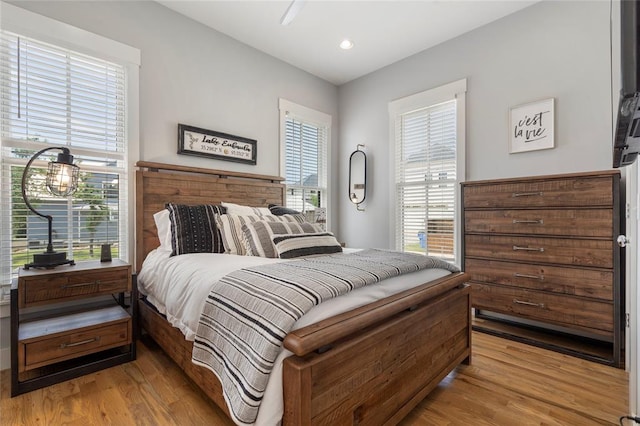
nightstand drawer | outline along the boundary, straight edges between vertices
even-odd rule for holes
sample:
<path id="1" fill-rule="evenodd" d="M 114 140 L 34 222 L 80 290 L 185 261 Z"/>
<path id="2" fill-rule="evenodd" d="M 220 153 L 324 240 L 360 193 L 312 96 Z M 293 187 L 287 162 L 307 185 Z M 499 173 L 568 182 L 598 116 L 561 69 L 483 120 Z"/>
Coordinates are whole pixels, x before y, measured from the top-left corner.
<path id="1" fill-rule="evenodd" d="M 81 313 L 50 319 L 26 323 L 20 331 L 19 346 L 19 371 L 25 371 L 77 357 L 125 345 L 131 343 L 131 317 L 121 307 L 117 306 L 100 310 Z"/>
<path id="2" fill-rule="evenodd" d="M 61 275 L 52 275 L 45 277 L 36 277 L 24 280 L 24 286 L 22 290 L 24 295 L 24 306 L 45 303 L 95 295 L 129 291 L 130 289 L 129 268 L 106 270 L 98 272 L 85 272 Z"/>

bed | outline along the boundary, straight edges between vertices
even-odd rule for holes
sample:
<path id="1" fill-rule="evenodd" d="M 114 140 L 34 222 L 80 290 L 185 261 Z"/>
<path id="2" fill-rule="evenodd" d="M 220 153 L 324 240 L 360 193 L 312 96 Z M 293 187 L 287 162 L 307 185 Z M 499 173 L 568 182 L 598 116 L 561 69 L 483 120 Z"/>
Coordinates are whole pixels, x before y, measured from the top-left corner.
<path id="1" fill-rule="evenodd" d="M 461 363 L 471 363 L 471 328 L 470 289 L 465 283 L 468 278 L 464 273 L 450 273 L 294 330 L 284 338 L 284 348 L 291 353 L 281 364 L 282 425 L 333 424 L 396 424 L 430 392 L 442 379 Z M 285 187 L 279 177 L 187 167 L 139 161 L 136 176 L 136 270 L 140 271 L 143 261 L 159 244 L 153 215 L 170 202 L 194 205 L 227 202 L 259 206 L 283 203 Z M 193 343 L 145 298 L 139 300 L 140 325 L 204 392 L 215 403 L 229 416 L 219 379 L 209 370 L 191 362 Z"/>

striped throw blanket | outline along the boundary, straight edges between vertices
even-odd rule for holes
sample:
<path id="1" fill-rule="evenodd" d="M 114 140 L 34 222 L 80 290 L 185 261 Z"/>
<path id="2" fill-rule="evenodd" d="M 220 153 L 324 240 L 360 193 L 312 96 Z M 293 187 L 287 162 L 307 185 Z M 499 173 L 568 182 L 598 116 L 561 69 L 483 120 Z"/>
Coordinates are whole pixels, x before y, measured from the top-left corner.
<path id="1" fill-rule="evenodd" d="M 220 380 L 230 413 L 237 424 L 254 424 L 274 361 L 282 348 L 282 342 L 297 320 L 314 306 L 325 300 L 345 294 L 351 290 L 395 276 L 428 268 L 440 268 L 455 272 L 459 269 L 446 262 L 425 256 L 398 252 L 371 249 L 349 254 L 335 254 L 238 270 L 226 276 L 214 285 L 206 301 L 197 330 L 192 357 L 193 362 L 211 369 Z"/>

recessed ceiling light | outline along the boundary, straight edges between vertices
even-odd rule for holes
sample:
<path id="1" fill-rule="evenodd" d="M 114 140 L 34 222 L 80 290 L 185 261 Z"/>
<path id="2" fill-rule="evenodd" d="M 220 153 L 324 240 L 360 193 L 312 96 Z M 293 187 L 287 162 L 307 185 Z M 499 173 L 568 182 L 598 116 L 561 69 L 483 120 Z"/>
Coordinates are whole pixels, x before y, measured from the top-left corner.
<path id="1" fill-rule="evenodd" d="M 353 41 L 352 41 L 348 39 L 344 39 L 339 45 L 341 49 L 347 50 L 351 49 L 354 45 Z"/>

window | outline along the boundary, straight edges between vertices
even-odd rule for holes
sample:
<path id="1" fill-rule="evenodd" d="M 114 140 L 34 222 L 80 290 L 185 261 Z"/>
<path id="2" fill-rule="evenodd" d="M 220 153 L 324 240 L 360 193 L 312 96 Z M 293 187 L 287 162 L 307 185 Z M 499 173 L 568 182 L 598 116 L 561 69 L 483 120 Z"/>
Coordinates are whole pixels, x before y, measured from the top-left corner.
<path id="1" fill-rule="evenodd" d="M 281 173 L 285 177 L 286 191 L 286 206 L 304 213 L 313 221 L 328 224 L 327 214 L 329 201 L 328 184 L 328 152 L 331 124 L 331 117 L 323 113 L 280 99 L 281 130 Z"/>
<path id="2" fill-rule="evenodd" d="M 0 50 L 3 66 L 0 72 L 2 95 L 0 102 L 1 114 L 0 172 L 3 184 L 0 193 L 2 224 L 0 228 L 0 283 L 8 283 L 17 268 L 32 261 L 33 254 L 45 251 L 48 238 L 47 222 L 27 209 L 21 194 L 21 180 L 25 165 L 36 151 L 49 147 L 68 147 L 81 170 L 78 191 L 67 199 L 51 196 L 44 186 L 47 162 L 54 158 L 58 151 L 46 152 L 32 164 L 28 178 L 27 195 L 34 208 L 41 213 L 53 216 L 52 238 L 55 251 L 67 251 L 67 257 L 77 260 L 100 259 L 100 244 L 111 243 L 114 257 L 128 259 L 131 195 L 128 169 L 133 160 L 129 152 L 137 152 L 137 141 L 131 142 L 132 131 L 129 127 L 137 128 L 137 112 L 131 113 L 128 106 L 131 90 L 137 90 L 137 64 L 113 59 L 113 50 L 103 55 L 88 54 L 11 31 L 5 27 L 0 34 Z M 64 28 L 73 28 L 11 6 L 3 7 L 5 13 L 19 13 L 21 24 L 44 22 Z M 99 37 L 85 32 L 89 43 Z M 74 29 L 76 43 L 82 30 Z M 140 52 L 126 46 L 127 54 Z"/>
<path id="3" fill-rule="evenodd" d="M 458 194 L 459 184 L 464 178 L 464 112 L 466 81 L 462 80 L 451 84 L 394 101 L 389 106 L 392 134 L 395 157 L 392 193 L 396 196 L 393 205 L 393 238 L 397 250 L 421 253 L 443 259 L 455 263 L 459 263 L 459 211 Z"/>

